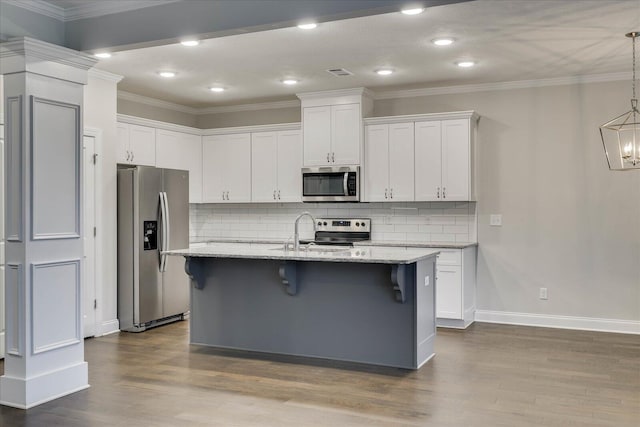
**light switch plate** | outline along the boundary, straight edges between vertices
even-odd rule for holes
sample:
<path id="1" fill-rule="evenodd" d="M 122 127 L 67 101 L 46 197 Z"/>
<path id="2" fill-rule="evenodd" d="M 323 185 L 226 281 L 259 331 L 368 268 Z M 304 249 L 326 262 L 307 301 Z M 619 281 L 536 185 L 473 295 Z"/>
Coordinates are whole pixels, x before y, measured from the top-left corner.
<path id="1" fill-rule="evenodd" d="M 491 214 L 490 217 L 490 225 L 493 226 L 502 226 L 502 215 L 500 214 Z"/>

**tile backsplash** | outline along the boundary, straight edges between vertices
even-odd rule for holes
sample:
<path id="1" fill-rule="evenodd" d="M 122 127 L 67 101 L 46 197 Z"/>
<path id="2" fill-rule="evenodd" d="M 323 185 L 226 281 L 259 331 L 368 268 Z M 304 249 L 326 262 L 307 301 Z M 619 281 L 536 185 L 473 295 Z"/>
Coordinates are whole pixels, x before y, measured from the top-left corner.
<path id="1" fill-rule="evenodd" d="M 476 202 L 407 202 L 403 203 L 300 203 L 272 204 L 190 204 L 190 238 L 192 242 L 221 238 L 248 238 L 285 240 L 293 236 L 295 217 L 306 210 L 316 217 L 355 217 L 372 218 L 372 240 L 386 241 L 442 243 L 459 242 L 475 242 L 477 238 Z M 313 227 L 309 217 L 300 220 L 300 238 L 313 238 Z"/>

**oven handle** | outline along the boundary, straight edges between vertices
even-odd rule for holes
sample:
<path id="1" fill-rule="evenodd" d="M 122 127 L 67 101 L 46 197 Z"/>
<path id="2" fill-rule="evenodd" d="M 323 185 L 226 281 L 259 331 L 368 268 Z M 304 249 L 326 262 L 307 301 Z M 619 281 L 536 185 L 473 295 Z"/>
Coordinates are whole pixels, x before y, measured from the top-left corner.
<path id="1" fill-rule="evenodd" d="M 343 186 L 344 196 L 348 196 L 348 180 L 349 172 L 345 172 L 344 175 L 343 182 Z"/>

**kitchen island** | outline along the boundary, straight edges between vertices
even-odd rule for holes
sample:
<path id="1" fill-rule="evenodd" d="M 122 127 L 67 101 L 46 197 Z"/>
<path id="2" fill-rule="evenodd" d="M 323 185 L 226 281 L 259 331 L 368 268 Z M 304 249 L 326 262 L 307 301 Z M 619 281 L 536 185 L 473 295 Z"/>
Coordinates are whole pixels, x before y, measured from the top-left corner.
<path id="1" fill-rule="evenodd" d="M 412 369 L 417 369 L 434 355 L 435 325 L 435 265 L 437 250 L 372 247 L 339 248 L 314 246 L 296 251 L 284 249 L 283 245 L 239 243 L 214 243 L 203 246 L 171 251 L 166 254 L 186 257 L 185 270 L 192 280 L 191 295 L 190 340 L 192 344 L 243 350 L 339 360 Z"/>

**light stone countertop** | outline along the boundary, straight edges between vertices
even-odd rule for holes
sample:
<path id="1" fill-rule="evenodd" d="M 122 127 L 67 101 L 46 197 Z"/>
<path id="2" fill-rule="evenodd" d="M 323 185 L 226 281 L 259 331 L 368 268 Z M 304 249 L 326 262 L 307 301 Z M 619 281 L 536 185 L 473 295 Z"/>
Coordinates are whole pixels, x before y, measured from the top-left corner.
<path id="1" fill-rule="evenodd" d="M 194 244 L 190 248 L 163 252 L 169 255 L 191 257 L 255 259 L 338 262 L 372 263 L 381 264 L 411 264 L 438 254 L 439 250 L 425 248 L 373 247 L 354 247 L 322 246 L 314 245 L 312 250 L 285 251 L 283 244 L 226 242 L 224 243 Z"/>
<path id="2" fill-rule="evenodd" d="M 430 242 L 387 241 L 369 240 L 367 241 L 355 242 L 353 246 L 360 247 L 368 247 L 372 246 L 387 247 L 414 248 L 431 248 L 454 249 L 463 249 L 472 246 L 478 246 L 477 242 Z M 216 243 L 240 243 L 284 245 L 285 241 L 281 239 L 235 238 L 215 238 L 202 241 L 197 241 L 191 242 L 191 246 L 202 245 Z"/>

